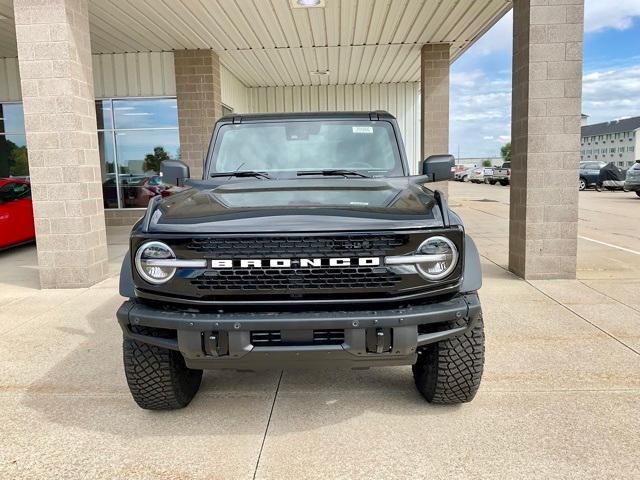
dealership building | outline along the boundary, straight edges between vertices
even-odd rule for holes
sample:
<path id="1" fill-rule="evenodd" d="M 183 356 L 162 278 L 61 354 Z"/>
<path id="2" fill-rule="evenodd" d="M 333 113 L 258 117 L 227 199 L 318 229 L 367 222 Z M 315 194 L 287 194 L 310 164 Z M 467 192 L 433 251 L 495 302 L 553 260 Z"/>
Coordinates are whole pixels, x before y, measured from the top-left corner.
<path id="1" fill-rule="evenodd" d="M 140 217 L 148 200 L 158 192 L 158 166 L 163 159 L 179 158 L 190 165 L 193 177 L 202 175 L 202 163 L 214 122 L 221 116 L 249 112 L 387 110 L 398 118 L 412 168 L 428 155 L 449 151 L 449 66 L 509 10 L 514 9 L 513 44 L 513 159 L 511 192 L 510 269 L 525 278 L 570 278 L 576 274 L 577 196 L 574 186 L 579 161 L 583 18 L 583 0 L 415 0 L 411 1 L 305 0 L 216 0 L 160 2 L 117 0 L 0 0 L 0 176 L 30 176 L 41 284 L 43 288 L 87 286 L 103 279 L 107 272 L 106 225 L 130 224 Z M 546 181 L 549 165 L 554 165 L 553 184 Z"/>

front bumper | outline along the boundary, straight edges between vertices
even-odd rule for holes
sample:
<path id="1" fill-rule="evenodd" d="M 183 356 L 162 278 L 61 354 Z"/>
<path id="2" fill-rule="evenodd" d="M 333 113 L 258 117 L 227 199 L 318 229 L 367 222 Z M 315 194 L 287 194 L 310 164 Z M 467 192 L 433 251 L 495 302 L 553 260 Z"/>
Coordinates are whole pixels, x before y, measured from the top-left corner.
<path id="1" fill-rule="evenodd" d="M 235 313 L 197 313 L 159 309 L 133 300 L 125 301 L 116 314 L 125 337 L 141 342 L 179 351 L 183 354 L 188 367 L 202 369 L 231 368 L 258 368 L 339 365 L 358 367 L 415 364 L 419 347 L 464 334 L 472 328 L 481 315 L 480 301 L 476 293 L 455 296 L 449 300 L 406 308 L 354 311 Z M 316 332 L 331 332 L 338 335 L 338 343 L 317 343 Z M 263 347 L 256 339 L 257 335 L 264 335 L 266 331 L 273 332 L 269 338 L 277 338 L 278 342 L 272 342 Z M 142 327 L 161 329 L 162 335 L 157 336 Z"/>
<path id="2" fill-rule="evenodd" d="M 624 185 L 624 189 L 628 191 L 640 191 L 640 181 L 639 181 L 633 180 L 635 181 L 625 181 Z"/>

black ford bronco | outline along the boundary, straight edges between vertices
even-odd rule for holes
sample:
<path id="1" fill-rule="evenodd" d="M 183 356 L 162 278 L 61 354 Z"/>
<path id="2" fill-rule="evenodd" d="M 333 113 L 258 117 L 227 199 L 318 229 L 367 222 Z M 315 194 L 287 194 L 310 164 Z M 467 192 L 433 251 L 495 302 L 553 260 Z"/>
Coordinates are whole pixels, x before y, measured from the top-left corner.
<path id="1" fill-rule="evenodd" d="M 124 334 L 124 365 L 130 391 L 140 407 L 148 409 L 172 409 L 185 407 L 199 390 L 203 369 L 248 369 L 303 366 L 341 366 L 356 367 L 412 365 L 416 386 L 429 403 L 470 402 L 479 387 L 484 363 L 484 334 L 478 291 L 482 281 L 477 249 L 441 192 L 429 190 L 429 182 L 450 179 L 454 158 L 448 155 L 431 156 L 422 163 L 422 176 L 410 176 L 409 167 L 396 119 L 386 112 L 334 113 L 246 115 L 226 117 L 216 123 L 204 166 L 203 180 L 189 180 L 188 166 L 178 161 L 165 161 L 162 166 L 164 182 L 176 185 L 173 196 L 153 198 L 143 218 L 132 229 L 129 254 L 124 259 L 120 280 L 120 294 L 128 298 L 116 313 Z"/>

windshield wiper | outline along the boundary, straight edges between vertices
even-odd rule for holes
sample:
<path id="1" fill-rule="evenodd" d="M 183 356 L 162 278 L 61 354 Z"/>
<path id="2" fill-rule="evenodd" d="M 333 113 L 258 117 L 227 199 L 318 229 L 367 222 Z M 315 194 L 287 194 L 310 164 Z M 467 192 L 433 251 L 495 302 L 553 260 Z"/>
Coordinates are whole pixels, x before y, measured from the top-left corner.
<path id="1" fill-rule="evenodd" d="M 235 171 L 231 172 L 227 172 L 215 173 L 210 174 L 210 178 L 223 177 L 254 177 L 258 178 L 271 179 L 269 175 L 265 173 L 256 171 Z"/>
<path id="2" fill-rule="evenodd" d="M 298 171 L 297 174 L 299 176 L 310 176 L 314 175 L 333 176 L 342 176 L 346 177 L 351 176 L 355 176 L 365 178 L 372 178 L 369 176 L 356 171 L 340 169 L 330 169 L 328 170 L 306 171 Z"/>

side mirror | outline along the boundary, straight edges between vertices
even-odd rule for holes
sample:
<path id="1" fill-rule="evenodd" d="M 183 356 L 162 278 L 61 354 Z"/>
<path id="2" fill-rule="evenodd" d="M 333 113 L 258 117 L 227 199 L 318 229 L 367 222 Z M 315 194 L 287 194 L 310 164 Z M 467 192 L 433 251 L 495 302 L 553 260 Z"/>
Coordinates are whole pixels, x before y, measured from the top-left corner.
<path id="1" fill-rule="evenodd" d="M 184 182 L 184 180 L 190 178 L 190 170 L 188 165 L 181 161 L 177 160 L 166 160 L 161 162 L 160 174 L 164 183 L 177 186 L 181 186 Z"/>
<path id="2" fill-rule="evenodd" d="M 454 178 L 455 159 L 454 159 L 453 155 L 445 154 L 440 155 L 431 155 L 422 162 L 422 174 L 428 177 L 430 181 L 434 182 L 450 180 Z"/>

